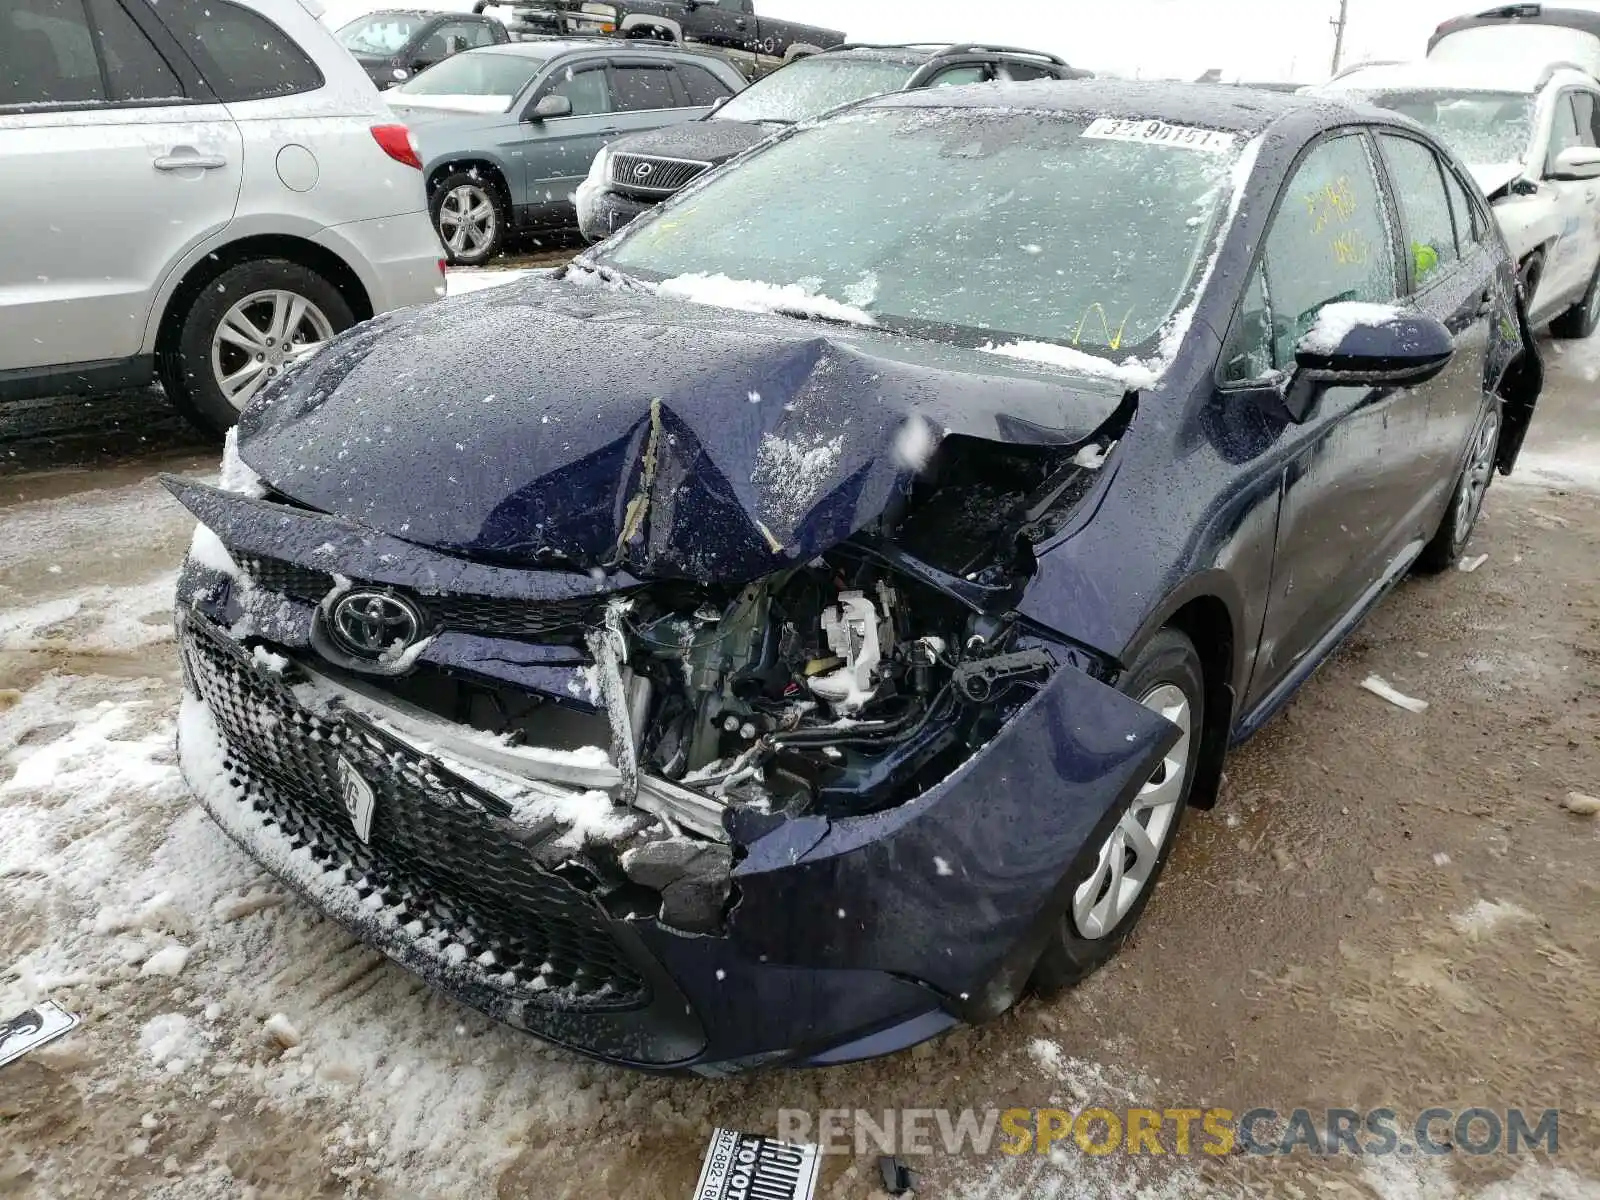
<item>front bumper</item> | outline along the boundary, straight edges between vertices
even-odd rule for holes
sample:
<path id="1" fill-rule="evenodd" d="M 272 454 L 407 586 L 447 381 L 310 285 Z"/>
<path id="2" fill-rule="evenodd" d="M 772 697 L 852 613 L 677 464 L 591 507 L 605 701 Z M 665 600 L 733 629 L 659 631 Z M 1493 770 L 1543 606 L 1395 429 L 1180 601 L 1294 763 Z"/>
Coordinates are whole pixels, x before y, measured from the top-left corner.
<path id="1" fill-rule="evenodd" d="M 623 196 L 611 191 L 596 188 L 584 195 L 578 206 L 580 230 L 585 239 L 591 243 L 600 241 L 623 228 L 659 203 Z"/>
<path id="2" fill-rule="evenodd" d="M 859 819 L 775 818 L 728 827 L 733 853 L 725 920 L 711 935 L 674 930 L 632 892 L 609 890 L 565 822 L 521 812 L 485 786 L 478 769 L 406 738 L 359 706 L 312 702 L 305 686 L 318 661 L 306 634 L 313 612 L 290 598 L 244 612 L 234 584 L 191 561 L 180 579 L 178 621 L 187 690 L 180 725 L 180 763 L 190 787 L 226 832 L 257 860 L 362 938 L 445 992 L 498 1019 L 593 1057 L 639 1069 L 723 1074 L 770 1064 L 827 1065 L 901 1050 L 957 1023 L 1001 1012 L 1015 997 L 1066 901 L 1066 884 L 1178 734 L 1163 719 L 1076 669 L 1064 668 L 991 742 L 941 783 L 899 808 Z M 356 772 L 372 789 L 371 820 L 364 841 L 353 820 L 345 772 Z M 501 663 L 493 649 L 453 668 L 490 673 Z M 326 537 L 339 539 L 338 523 L 305 514 Z"/>

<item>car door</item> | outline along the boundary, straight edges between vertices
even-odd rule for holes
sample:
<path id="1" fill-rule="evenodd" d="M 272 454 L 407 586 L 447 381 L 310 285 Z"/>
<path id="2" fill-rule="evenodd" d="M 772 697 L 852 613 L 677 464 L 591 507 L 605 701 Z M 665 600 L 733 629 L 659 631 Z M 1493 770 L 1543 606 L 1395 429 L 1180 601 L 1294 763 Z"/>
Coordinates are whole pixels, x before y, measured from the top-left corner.
<path id="1" fill-rule="evenodd" d="M 600 149 L 620 132 L 613 96 L 609 65 L 605 59 L 597 58 L 553 65 L 533 91 L 523 118 L 530 135 L 523 148 L 528 220 L 540 224 L 562 219 L 570 212 L 572 197 Z M 533 111 L 545 96 L 563 97 L 573 106 L 569 116 L 537 118 Z"/>
<path id="2" fill-rule="evenodd" d="M 1571 146 L 1596 146 L 1596 133 L 1589 94 L 1564 88 L 1554 100 L 1549 150 L 1545 168 L 1545 186 L 1554 194 L 1560 217 L 1560 233 L 1549 253 L 1538 306 L 1542 311 L 1548 301 L 1569 297 L 1586 284 L 1600 252 L 1600 227 L 1597 223 L 1596 202 L 1600 197 L 1600 181 L 1589 179 L 1562 179 L 1557 172 L 1556 161 L 1560 153 Z M 1580 122 L 1579 97 L 1583 96 L 1586 118 Z"/>
<path id="3" fill-rule="evenodd" d="M 1417 537 L 1417 512 L 1426 481 L 1418 477 L 1420 445 L 1426 438 L 1427 397 L 1407 389 L 1340 387 L 1328 389 L 1303 424 L 1285 424 L 1273 452 L 1281 490 L 1274 567 L 1250 701 L 1258 700 L 1296 669 L 1388 573 L 1398 569 L 1406 546 Z M 1293 370 L 1297 346 L 1327 304 L 1342 301 L 1397 304 L 1406 286 L 1395 242 L 1395 227 L 1367 135 L 1344 129 L 1317 142 L 1300 159 L 1281 193 L 1225 351 L 1219 403 L 1250 403 L 1238 390 Z"/>
<path id="4" fill-rule="evenodd" d="M 1383 131 L 1377 136 L 1399 212 L 1404 244 L 1410 257 L 1411 302 L 1443 323 L 1455 337 L 1456 353 L 1443 373 L 1422 387 L 1428 398 L 1427 451 L 1421 468 L 1429 490 L 1423 500 L 1428 512 L 1441 515 L 1469 438 L 1482 413 L 1486 367 L 1492 322 L 1505 303 L 1496 267 L 1497 255 L 1481 244 L 1474 227 L 1471 207 L 1457 178 L 1428 144 L 1405 133 Z"/>
<path id="5" fill-rule="evenodd" d="M 242 177 L 240 133 L 169 38 L 135 19 L 149 16 L 143 1 L 126 8 L 117 0 L 8 0 L 0 9 L 0 209 L 0 225 L 0 371 L 131 358 L 139 352 L 156 293 L 167 272 L 188 250 L 226 225 L 234 215 Z"/>
<path id="6" fill-rule="evenodd" d="M 683 24 L 687 40 L 697 41 L 728 51 L 758 53 L 757 32 L 749 0 L 702 0 L 691 7 Z"/>

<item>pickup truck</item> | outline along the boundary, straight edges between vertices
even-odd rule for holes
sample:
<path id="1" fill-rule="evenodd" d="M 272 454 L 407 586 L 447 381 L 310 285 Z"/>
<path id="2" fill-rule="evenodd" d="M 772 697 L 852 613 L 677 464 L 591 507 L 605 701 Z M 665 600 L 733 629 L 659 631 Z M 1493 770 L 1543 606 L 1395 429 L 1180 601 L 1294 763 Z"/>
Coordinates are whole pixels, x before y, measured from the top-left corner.
<path id="1" fill-rule="evenodd" d="M 844 43 L 843 32 L 758 16 L 752 0 L 502 0 L 476 0 L 475 14 L 490 10 L 506 24 L 513 38 L 589 36 L 614 36 L 703 44 L 727 54 L 751 79 L 793 58 Z"/>

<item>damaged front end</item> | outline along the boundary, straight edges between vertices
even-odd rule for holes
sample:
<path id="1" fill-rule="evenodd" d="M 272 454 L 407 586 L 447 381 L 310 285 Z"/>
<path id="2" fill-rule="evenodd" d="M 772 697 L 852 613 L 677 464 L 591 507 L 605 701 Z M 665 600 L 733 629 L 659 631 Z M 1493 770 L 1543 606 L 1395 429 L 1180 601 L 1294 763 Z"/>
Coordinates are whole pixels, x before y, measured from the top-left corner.
<path id="1" fill-rule="evenodd" d="M 891 430 L 908 466 L 876 516 L 855 513 L 848 536 L 803 556 L 779 553 L 754 579 L 721 570 L 701 579 L 628 573 L 633 552 L 589 571 L 511 564 L 419 545 L 235 477 L 233 491 L 168 480 L 202 525 L 180 581 L 178 619 L 188 691 L 179 738 L 184 772 L 207 807 L 244 848 L 389 955 L 489 1014 L 583 1052 L 636 1067 L 722 1072 L 775 1062 L 829 1063 L 887 1053 L 1013 1001 L 1065 901 L 1065 885 L 1178 735 L 1176 728 L 1111 687 L 1111 663 L 1015 612 L 1035 570 L 1035 553 L 1079 517 L 1132 410 L 1130 400 L 1072 439 L 1019 443 Z M 624 549 L 649 543 L 657 501 L 650 479 L 669 457 L 656 439 L 624 431 L 638 451 L 615 510 Z M 678 562 L 694 549 L 680 504 L 669 544 Z M 724 535 L 741 564 L 768 551 Z M 670 426 L 659 401 L 642 407 L 649 427 Z"/>

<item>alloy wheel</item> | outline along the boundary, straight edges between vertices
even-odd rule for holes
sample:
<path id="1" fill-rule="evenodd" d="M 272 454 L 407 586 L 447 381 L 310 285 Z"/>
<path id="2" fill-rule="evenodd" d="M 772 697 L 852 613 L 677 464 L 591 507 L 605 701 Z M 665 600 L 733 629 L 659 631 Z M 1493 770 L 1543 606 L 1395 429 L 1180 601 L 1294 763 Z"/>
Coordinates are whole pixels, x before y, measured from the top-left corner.
<path id="1" fill-rule="evenodd" d="M 474 258 L 485 252 L 496 236 L 497 217 L 493 203 L 485 188 L 474 184 L 461 184 L 449 191 L 441 201 L 438 216 L 441 238 L 452 254 L 459 258 Z"/>
<path id="2" fill-rule="evenodd" d="M 1086 939 L 1100 939 L 1111 933 L 1134 907 L 1150 882 L 1173 828 L 1188 784 L 1190 740 L 1193 734 L 1191 703 L 1181 688 L 1166 682 L 1151 689 L 1139 702 L 1178 726 L 1182 734 L 1132 802 L 1099 851 L 1095 868 L 1073 896 L 1073 919 L 1078 935 Z"/>
<path id="3" fill-rule="evenodd" d="M 289 290 L 273 289 L 253 293 L 236 302 L 224 316 L 212 338 L 211 365 L 217 383 L 224 397 L 237 409 L 242 411 L 264 385 L 282 372 L 287 365 L 314 352 L 334 336 L 331 323 L 318 306 L 305 297 Z"/>
<path id="4" fill-rule="evenodd" d="M 1484 421 L 1474 441 L 1468 463 L 1462 475 L 1455 517 L 1454 544 L 1458 550 L 1463 548 L 1479 516 L 1485 495 L 1493 474 L 1500 421 L 1498 409 L 1494 408 Z"/>

